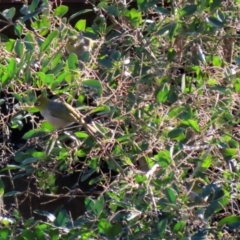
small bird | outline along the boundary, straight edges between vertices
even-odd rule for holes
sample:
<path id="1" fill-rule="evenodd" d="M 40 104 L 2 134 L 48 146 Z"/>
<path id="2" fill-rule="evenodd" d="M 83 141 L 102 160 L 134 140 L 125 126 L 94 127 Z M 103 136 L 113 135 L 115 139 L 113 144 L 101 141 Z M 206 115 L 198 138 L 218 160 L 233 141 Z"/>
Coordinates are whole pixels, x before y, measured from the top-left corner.
<path id="1" fill-rule="evenodd" d="M 197 178 L 190 180 L 191 181 L 185 183 L 186 185 L 186 187 L 189 193 L 188 194 L 189 199 L 193 202 L 197 201 L 198 202 L 206 202 L 208 198 L 208 197 L 203 198 L 201 195 L 202 192 L 204 188 L 207 184 L 206 183 L 203 179 L 199 178 Z"/>
<path id="2" fill-rule="evenodd" d="M 78 56 L 81 56 L 85 51 L 91 52 L 91 51 L 94 46 L 98 41 L 95 41 L 89 38 L 85 37 L 82 35 L 78 36 L 72 36 L 68 39 L 65 47 L 67 52 L 70 53 L 74 53 Z"/>
<path id="3" fill-rule="evenodd" d="M 43 117 L 51 124 L 56 128 L 64 128 L 74 123 L 81 123 L 84 127 L 87 132 L 92 136 L 96 133 L 96 129 L 86 123 L 78 111 L 76 110 L 70 105 L 64 102 L 61 102 L 48 99 L 45 95 L 40 95 L 34 105 L 40 112 Z"/>

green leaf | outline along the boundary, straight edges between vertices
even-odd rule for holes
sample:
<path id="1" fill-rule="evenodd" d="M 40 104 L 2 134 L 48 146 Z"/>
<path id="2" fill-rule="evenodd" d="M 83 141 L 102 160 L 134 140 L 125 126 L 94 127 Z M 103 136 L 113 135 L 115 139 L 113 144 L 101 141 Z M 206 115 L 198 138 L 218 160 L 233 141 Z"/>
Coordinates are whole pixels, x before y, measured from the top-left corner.
<path id="1" fill-rule="evenodd" d="M 54 11 L 54 16 L 60 17 L 61 18 L 67 13 L 69 8 L 67 7 L 69 6 L 61 5 L 57 7 Z"/>
<path id="2" fill-rule="evenodd" d="M 27 33 L 26 34 L 24 38 L 24 42 L 26 49 L 27 50 L 31 51 L 32 50 L 35 48 L 35 41 L 33 36 L 29 32 Z"/>
<path id="3" fill-rule="evenodd" d="M 172 139 L 176 139 L 181 140 L 182 138 L 183 136 L 184 138 L 185 129 L 181 128 L 178 128 L 174 129 L 170 131 L 169 130 L 168 137 Z"/>
<path id="4" fill-rule="evenodd" d="M 23 23 L 27 21 L 32 18 L 33 18 L 38 14 L 41 12 L 41 8 L 36 9 L 35 11 L 28 13 L 28 10 L 25 15 L 24 13 L 25 16 L 21 19 Z"/>
<path id="5" fill-rule="evenodd" d="M 112 15 L 113 16 L 117 17 L 121 14 L 120 13 L 117 7 L 112 5 L 110 7 L 109 5 L 107 9 L 106 9 L 108 13 Z"/>
<path id="6" fill-rule="evenodd" d="M 213 66 L 222 67 L 223 63 L 223 60 L 219 57 L 221 56 L 214 56 L 212 62 Z"/>
<path id="7" fill-rule="evenodd" d="M 77 156 L 79 157 L 83 157 L 87 156 L 87 153 L 85 152 L 81 149 L 77 151 Z"/>
<path id="8" fill-rule="evenodd" d="M 5 187 L 3 182 L 1 178 L 0 179 L 0 198 L 4 195 L 4 191 Z"/>
<path id="9" fill-rule="evenodd" d="M 104 205 L 104 201 L 105 203 L 104 198 L 103 196 L 99 196 L 95 202 L 95 212 L 97 216 L 101 216 L 100 215 L 102 212 L 102 208 Z"/>
<path id="10" fill-rule="evenodd" d="M 184 221 L 178 221 L 175 225 L 173 229 L 173 231 L 178 232 L 183 231 L 186 225 L 186 222 Z"/>
<path id="11" fill-rule="evenodd" d="M 172 41 L 175 37 L 177 30 L 180 25 L 178 23 L 174 22 L 172 23 L 171 23 L 169 31 L 169 36 Z"/>
<path id="12" fill-rule="evenodd" d="M 204 213 L 204 218 L 207 219 L 213 216 L 213 215 L 217 210 L 222 209 L 223 206 L 217 201 L 210 203 L 206 209 Z"/>
<path id="13" fill-rule="evenodd" d="M 18 165 L 7 165 L 7 166 L 1 169 L 0 171 L 13 170 L 20 169 L 22 168 Z M 15 155 L 15 157 L 16 157 L 16 156 Z"/>
<path id="14" fill-rule="evenodd" d="M 189 106 L 185 106 L 182 108 L 181 106 L 180 108 L 182 111 L 178 116 L 179 119 L 182 119 L 187 121 L 193 118 L 194 117 L 194 113 L 192 108 Z"/>
<path id="15" fill-rule="evenodd" d="M 166 188 L 164 191 L 167 198 L 172 204 L 176 204 L 176 198 L 177 200 L 176 195 L 175 189 L 174 191 L 172 188 Z"/>
<path id="16" fill-rule="evenodd" d="M 107 58 L 102 58 L 104 59 L 98 59 L 98 62 L 101 66 L 106 68 L 107 69 L 111 69 L 113 66 L 113 61 Z"/>
<path id="17" fill-rule="evenodd" d="M 63 81 L 64 81 L 66 77 L 71 75 L 71 73 L 66 71 L 65 71 L 59 75 L 55 81 L 56 82 L 59 84 Z"/>
<path id="18" fill-rule="evenodd" d="M 236 229 L 240 227 L 240 216 L 236 216 L 232 215 L 233 216 L 229 216 L 222 219 L 218 222 L 218 226 L 220 227 L 224 227 L 222 226 L 226 225 L 232 229 Z"/>
<path id="19" fill-rule="evenodd" d="M 10 39 L 4 44 L 5 46 L 7 51 L 12 52 L 15 42 L 15 40 L 14 39 Z"/>
<path id="20" fill-rule="evenodd" d="M 76 70 L 78 66 L 78 58 L 76 54 L 74 53 L 70 53 L 67 59 L 67 65 L 69 70 Z"/>
<path id="21" fill-rule="evenodd" d="M 46 51 L 50 45 L 54 38 L 58 37 L 59 33 L 57 30 L 55 30 L 51 32 L 47 37 L 42 45 L 41 44 L 40 51 L 41 53 Z"/>
<path id="22" fill-rule="evenodd" d="M 1 227 L 0 232 L 0 239 L 4 240 L 8 240 L 10 235 L 11 235 L 10 228 L 6 227 L 8 228 Z M 2 222 L 2 221 L 0 222 L 4 225 Z"/>
<path id="23" fill-rule="evenodd" d="M 157 32 L 158 35 L 167 35 L 170 31 L 172 27 L 172 24 L 165 24 L 167 25 L 163 25 Z"/>
<path id="24" fill-rule="evenodd" d="M 165 102 L 168 98 L 169 91 L 169 87 L 168 85 L 164 85 L 163 87 L 159 89 L 156 93 L 156 100 L 159 102 Z"/>
<path id="25" fill-rule="evenodd" d="M 99 80 L 89 79 L 90 80 L 86 80 L 82 81 L 82 83 L 84 86 L 96 89 L 98 94 L 100 95 L 98 96 L 102 95 L 102 91 L 103 91 L 101 82 Z"/>
<path id="26" fill-rule="evenodd" d="M 16 35 L 20 38 L 22 34 L 23 29 L 22 25 L 16 23 L 15 25 L 14 23 L 14 31 Z"/>
<path id="27" fill-rule="evenodd" d="M 92 200 L 92 199 L 87 197 L 85 200 L 85 205 L 87 210 L 92 211 L 93 211 L 96 216 L 99 217 L 102 212 L 102 211 L 104 204 L 104 200 L 103 196 L 100 196 L 96 199 L 98 200 Z"/>
<path id="28" fill-rule="evenodd" d="M 147 176 L 142 174 L 135 174 L 135 178 L 136 182 L 140 184 L 146 182 L 147 180 Z"/>
<path id="29" fill-rule="evenodd" d="M 93 174 L 97 171 L 94 169 L 90 169 L 88 170 L 83 171 L 83 173 L 81 175 L 81 182 L 83 182 L 90 178 L 92 175 Z"/>
<path id="30" fill-rule="evenodd" d="M 28 229 L 24 229 L 21 234 L 24 240 L 25 239 L 35 239 L 36 236 L 35 235 L 33 231 Z"/>
<path id="31" fill-rule="evenodd" d="M 195 234 L 191 236 L 190 240 L 207 240 L 207 236 L 208 232 L 207 229 L 203 228 L 201 229 Z"/>
<path id="32" fill-rule="evenodd" d="M 156 156 L 155 154 L 154 158 L 161 166 L 165 168 L 168 167 L 169 167 L 170 163 L 172 162 L 170 152 L 167 150 L 162 150 L 164 151 L 160 151 Z"/>
<path id="33" fill-rule="evenodd" d="M 201 163 L 201 168 L 205 170 L 204 171 L 208 169 L 211 165 L 212 163 L 212 159 L 211 155 L 207 155 L 203 160 L 202 165 Z M 205 157 L 205 154 L 204 155 Z"/>
<path id="34" fill-rule="evenodd" d="M 168 114 L 169 117 L 171 118 L 175 117 L 179 117 L 177 116 L 182 113 L 185 109 L 185 106 L 178 106 L 176 107 L 175 107 L 171 109 L 170 110 Z"/>
<path id="35" fill-rule="evenodd" d="M 168 224 L 168 220 L 166 218 L 165 220 L 159 221 L 157 228 L 158 228 L 159 235 L 162 236 L 162 235 L 166 230 Z"/>
<path id="36" fill-rule="evenodd" d="M 9 9 L 5 9 L 2 13 L 2 14 L 5 18 L 11 20 L 15 15 L 16 11 L 17 10 L 13 7 Z"/>
<path id="37" fill-rule="evenodd" d="M 48 230 L 49 234 L 51 240 L 58 240 L 59 238 L 59 234 L 60 234 L 58 229 L 50 229 Z"/>
<path id="38" fill-rule="evenodd" d="M 106 114 L 111 112 L 111 108 L 110 110 L 109 106 L 105 105 L 101 106 L 99 106 L 95 108 L 90 112 L 93 113 L 98 113 L 98 115 Z"/>
<path id="39" fill-rule="evenodd" d="M 168 15 L 166 16 L 170 15 L 170 11 L 168 9 L 160 7 L 155 7 L 154 10 L 159 13 L 164 15 Z"/>
<path id="40" fill-rule="evenodd" d="M 216 18 L 214 17 L 210 17 L 206 18 L 207 22 L 213 27 L 216 28 L 220 28 L 224 27 L 224 23 Z"/>
<path id="41" fill-rule="evenodd" d="M 213 90 L 218 91 L 221 93 L 226 94 L 226 95 L 231 93 L 228 87 L 223 86 L 219 85 L 215 85 L 217 86 L 209 87 L 209 90 Z"/>
<path id="42" fill-rule="evenodd" d="M 133 8 L 132 8 L 130 12 L 131 23 L 134 27 L 138 27 L 142 22 L 142 13 L 139 11 Z"/>
<path id="43" fill-rule="evenodd" d="M 234 89 L 236 93 L 240 93 L 240 79 L 236 79 L 234 83 Z"/>
<path id="44" fill-rule="evenodd" d="M 225 148 L 227 149 L 223 149 L 222 152 L 222 153 L 224 157 L 228 157 L 229 159 L 229 157 L 233 159 L 234 158 L 236 157 L 238 153 L 238 149 L 232 148 Z"/>
<path id="45" fill-rule="evenodd" d="M 36 137 L 40 137 L 47 136 L 45 135 L 49 132 L 48 131 L 40 129 L 33 129 L 35 130 L 31 130 L 25 133 L 22 138 L 26 140 L 29 139 L 35 138 Z"/>
<path id="46" fill-rule="evenodd" d="M 211 0 L 210 7 L 210 11 L 212 11 L 219 7 L 224 0 L 213 0 L 212 2 Z"/>
<path id="47" fill-rule="evenodd" d="M 80 139 L 86 139 L 88 136 L 89 135 L 84 132 L 75 132 L 74 134 Z"/>
<path id="48" fill-rule="evenodd" d="M 64 227 L 67 222 L 69 219 L 69 217 L 66 211 L 67 210 L 61 210 L 58 215 L 55 221 L 54 222 L 56 226 L 60 227 Z"/>
<path id="49" fill-rule="evenodd" d="M 3 88 L 9 83 L 8 78 L 8 76 L 6 72 L 6 70 L 7 72 L 6 67 L 2 66 L 0 70 L 0 84 L 1 82 L 0 86 Z"/>
<path id="50" fill-rule="evenodd" d="M 133 134 L 129 134 L 121 136 L 122 137 L 117 137 L 116 140 L 118 142 L 125 142 L 127 140 L 131 140 L 134 135 L 136 135 L 134 132 Z"/>
<path id="51" fill-rule="evenodd" d="M 41 240 L 45 240 L 46 238 L 45 239 L 45 235 L 44 231 L 38 228 L 34 229 L 35 240 L 36 239 Z"/>
<path id="52" fill-rule="evenodd" d="M 17 39 L 15 43 L 14 49 L 18 56 L 18 57 L 22 58 L 24 55 L 24 44 L 21 40 Z"/>
<path id="53" fill-rule="evenodd" d="M 180 12 L 180 17 L 190 16 L 190 15 L 194 14 L 197 10 L 197 5 L 193 4 L 195 5 L 188 5 L 181 9 Z"/>
<path id="54" fill-rule="evenodd" d="M 86 27 L 86 19 L 80 19 L 75 25 L 74 27 L 79 31 L 85 31 Z"/>
<path id="55" fill-rule="evenodd" d="M 30 5 L 29 8 L 29 9 L 31 12 L 35 10 L 38 5 L 40 1 L 41 0 L 32 0 Z"/>
<path id="56" fill-rule="evenodd" d="M 39 129 L 39 131 L 43 131 L 43 130 L 48 133 L 54 131 L 55 129 L 56 128 L 49 123 L 50 122 L 45 121 L 41 123 L 41 129 Z"/>
<path id="57" fill-rule="evenodd" d="M 8 75 L 9 79 L 12 79 L 14 77 L 16 70 L 16 60 L 14 59 L 10 59 L 8 66 Z"/>
<path id="58" fill-rule="evenodd" d="M 102 218 L 104 219 L 100 219 L 98 226 L 98 228 L 99 232 L 103 234 L 109 239 L 111 239 L 116 236 L 120 234 L 122 230 L 121 224 L 120 223 L 116 223 L 113 225 L 110 223 L 108 219 Z"/>
<path id="59" fill-rule="evenodd" d="M 68 23 L 73 19 L 80 15 L 90 12 L 94 11 L 91 9 L 85 9 L 80 11 L 79 11 L 76 13 L 72 15 L 71 16 L 68 20 Z"/>
<path id="60" fill-rule="evenodd" d="M 193 120 L 189 119 L 188 122 L 192 129 L 199 133 L 200 133 L 200 128 L 197 121 L 195 120 Z"/>
<path id="61" fill-rule="evenodd" d="M 24 167 L 24 165 L 27 165 L 39 162 L 40 159 L 35 157 L 30 157 L 28 158 L 23 161 L 22 160 L 21 166 Z"/>
<path id="62" fill-rule="evenodd" d="M 168 51 L 167 58 L 169 62 L 172 62 L 174 59 L 176 55 L 176 53 L 175 49 L 170 48 Z"/>
<path id="63" fill-rule="evenodd" d="M 158 1 L 156 0 L 150 0 L 152 1 L 146 0 L 137 0 L 138 8 L 143 12 L 152 11 L 149 9 L 151 9 L 157 5 Z"/>

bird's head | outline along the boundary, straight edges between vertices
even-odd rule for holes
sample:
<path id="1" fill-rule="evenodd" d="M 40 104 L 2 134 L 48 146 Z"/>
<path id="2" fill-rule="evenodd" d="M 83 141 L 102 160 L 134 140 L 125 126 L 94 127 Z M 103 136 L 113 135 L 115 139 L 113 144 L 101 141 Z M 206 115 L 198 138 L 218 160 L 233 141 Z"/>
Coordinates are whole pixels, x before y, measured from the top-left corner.
<path id="1" fill-rule="evenodd" d="M 45 96 L 44 95 L 40 95 L 37 99 L 34 105 L 39 111 L 41 111 L 45 110 L 48 106 L 50 100 Z"/>
<path id="2" fill-rule="evenodd" d="M 198 194 L 202 192 L 204 187 L 206 186 L 206 182 L 202 179 L 200 178 L 196 178 L 194 179 L 193 179 L 188 182 L 186 182 L 186 185 L 187 189 L 193 192 L 198 193 Z"/>
<path id="3" fill-rule="evenodd" d="M 74 51 L 76 47 L 77 42 L 78 44 L 79 38 L 78 36 L 72 36 L 70 37 L 69 37 L 66 44 L 66 48 L 69 53 L 74 52 Z"/>

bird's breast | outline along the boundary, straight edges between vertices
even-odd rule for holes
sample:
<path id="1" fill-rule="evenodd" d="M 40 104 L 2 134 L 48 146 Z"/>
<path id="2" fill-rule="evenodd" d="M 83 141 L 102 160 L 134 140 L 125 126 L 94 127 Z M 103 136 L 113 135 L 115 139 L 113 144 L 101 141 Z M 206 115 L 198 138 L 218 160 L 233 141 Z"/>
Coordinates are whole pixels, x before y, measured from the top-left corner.
<path id="1" fill-rule="evenodd" d="M 51 115 L 50 111 L 47 109 L 45 109 L 40 112 L 43 117 L 52 125 L 56 128 L 63 128 L 72 124 L 73 123 L 70 123 L 62 119 Z"/>

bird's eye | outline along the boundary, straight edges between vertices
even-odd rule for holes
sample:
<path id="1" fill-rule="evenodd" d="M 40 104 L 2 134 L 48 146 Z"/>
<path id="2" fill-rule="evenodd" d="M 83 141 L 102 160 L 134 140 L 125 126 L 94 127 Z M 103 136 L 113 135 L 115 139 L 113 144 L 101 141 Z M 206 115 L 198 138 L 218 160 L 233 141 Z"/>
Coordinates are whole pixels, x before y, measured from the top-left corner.
<path id="1" fill-rule="evenodd" d="M 35 104 L 36 106 L 40 106 L 41 104 L 40 100 L 39 102 L 38 100 Z"/>
<path id="2" fill-rule="evenodd" d="M 201 187 L 202 189 L 203 185 L 202 183 L 198 183 L 197 185 L 200 189 Z"/>

